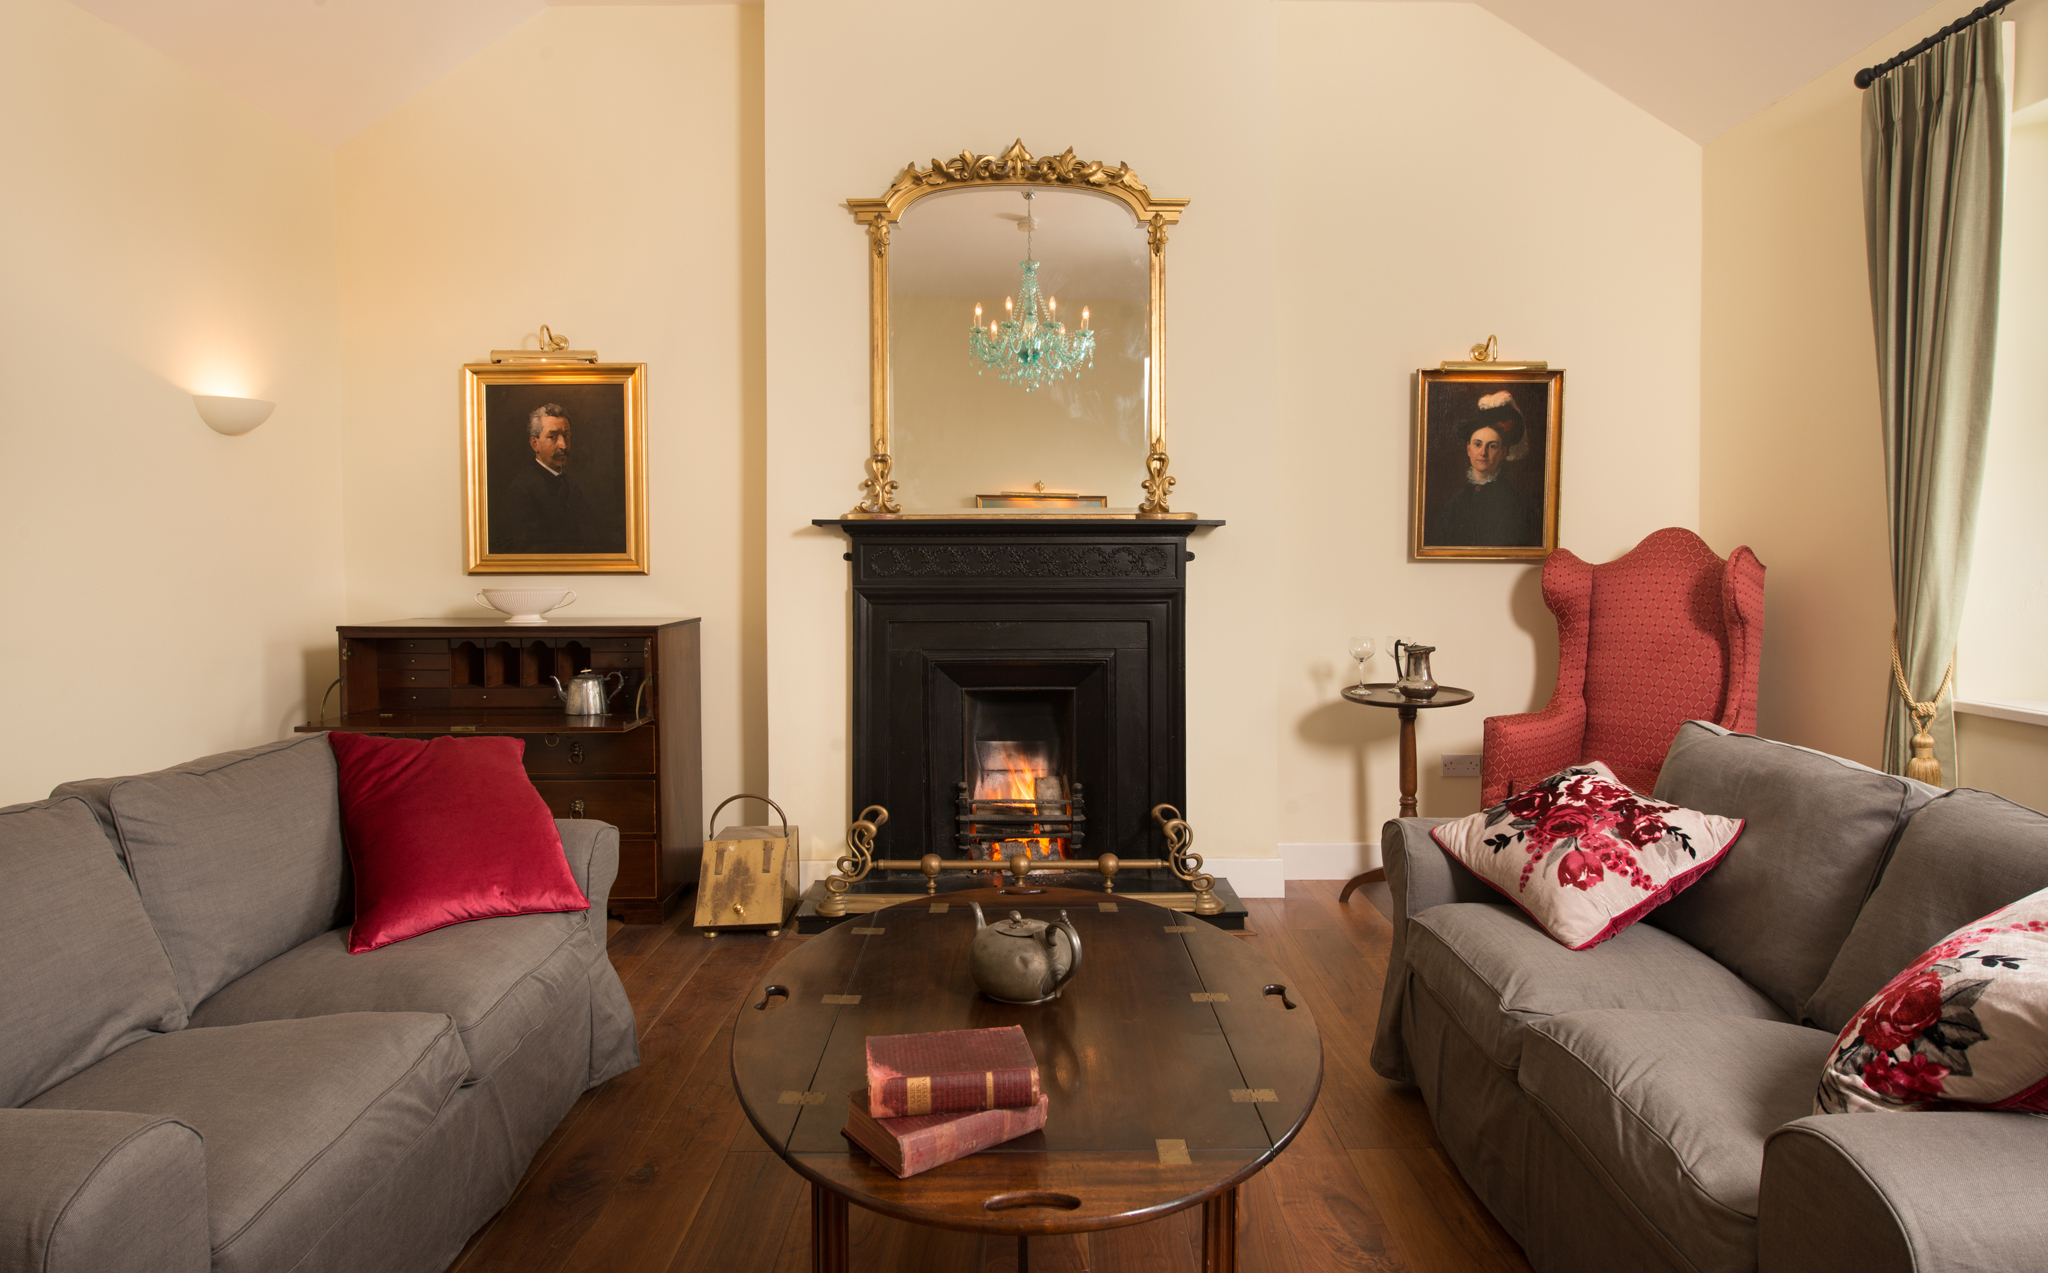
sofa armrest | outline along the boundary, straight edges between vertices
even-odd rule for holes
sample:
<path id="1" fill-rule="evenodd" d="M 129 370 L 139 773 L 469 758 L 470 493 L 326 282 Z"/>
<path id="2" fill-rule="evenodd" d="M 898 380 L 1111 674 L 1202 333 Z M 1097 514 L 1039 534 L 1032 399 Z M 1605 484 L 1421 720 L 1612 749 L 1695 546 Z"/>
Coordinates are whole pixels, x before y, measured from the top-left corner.
<path id="1" fill-rule="evenodd" d="M 616 878 L 619 861 L 619 833 L 614 825 L 591 819 L 557 819 L 556 823 L 568 865 L 578 885 L 589 901 L 590 924 L 602 947 L 606 934 L 609 891 Z"/>
<path id="2" fill-rule="evenodd" d="M 1848 1273 L 1957 1273 L 2037 1267 L 2048 1244 L 2048 1216 L 2039 1203 L 2048 1186 L 2048 1119 L 2000 1111 L 1814 1115 L 1780 1127 L 1766 1142 L 1759 1206 L 1759 1266 L 1762 1273 Z"/>
<path id="3" fill-rule="evenodd" d="M 1430 829 L 1452 820 L 1440 818 L 1403 818 L 1384 824 L 1381 848 L 1393 905 L 1393 933 L 1376 1032 L 1369 1063 L 1382 1077 L 1412 1083 L 1413 1073 L 1401 1035 L 1401 1003 L 1406 983 L 1405 947 L 1409 921 L 1424 911 L 1451 902 L 1489 902 L 1498 900 L 1498 894 L 1443 852 L 1429 834 Z"/>
<path id="4" fill-rule="evenodd" d="M 211 1260 L 205 1169 L 200 1134 L 172 1118 L 131 1113 L 0 1108 L 0 1266 L 58 1273 L 205 1273 Z"/>

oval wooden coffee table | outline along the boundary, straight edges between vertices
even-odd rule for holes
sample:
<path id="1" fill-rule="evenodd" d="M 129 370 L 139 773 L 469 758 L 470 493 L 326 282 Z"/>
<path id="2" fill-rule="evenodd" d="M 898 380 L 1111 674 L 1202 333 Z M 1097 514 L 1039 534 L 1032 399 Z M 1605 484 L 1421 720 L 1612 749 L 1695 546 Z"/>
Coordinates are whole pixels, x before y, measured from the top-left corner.
<path id="1" fill-rule="evenodd" d="M 1289 1144 L 1312 1109 L 1322 1078 L 1322 1051 L 1315 1021 L 1271 965 L 1241 942 L 1201 920 L 1130 898 L 1086 890 L 985 890 L 949 893 L 856 917 L 802 944 L 755 986 L 735 1025 L 732 1070 L 743 1108 L 764 1139 L 812 1184 L 814 1270 L 846 1270 L 848 1203 L 921 1225 L 1026 1237 L 1129 1226 L 1202 1204 L 1204 1270 L 1235 1269 L 1238 1186 Z M 1025 1029 L 1051 1101 L 1045 1129 L 901 1181 L 842 1136 L 851 1092 L 865 1087 L 865 1038 L 877 1035 L 1012 1025 Z M 968 900 L 979 901 L 992 921 L 1012 910 L 1043 919 L 1065 909 L 1082 935 L 1083 965 L 1056 1002 L 1030 1007 L 999 1004 L 977 994 L 966 963 L 975 921 Z M 1020 1240 L 1019 1269 L 1028 1267 L 1028 1246 Z"/>

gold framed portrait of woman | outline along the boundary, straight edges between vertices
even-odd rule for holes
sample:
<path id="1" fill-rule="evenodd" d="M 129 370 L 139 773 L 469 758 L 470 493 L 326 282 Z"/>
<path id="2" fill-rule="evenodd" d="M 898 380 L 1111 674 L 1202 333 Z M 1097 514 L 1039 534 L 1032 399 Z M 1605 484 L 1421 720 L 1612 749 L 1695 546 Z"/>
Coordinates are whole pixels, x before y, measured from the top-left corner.
<path id="1" fill-rule="evenodd" d="M 1412 546 L 1413 558 L 1509 561 L 1543 559 L 1557 544 L 1564 372 L 1560 369 L 1424 370 L 1418 371 Z"/>

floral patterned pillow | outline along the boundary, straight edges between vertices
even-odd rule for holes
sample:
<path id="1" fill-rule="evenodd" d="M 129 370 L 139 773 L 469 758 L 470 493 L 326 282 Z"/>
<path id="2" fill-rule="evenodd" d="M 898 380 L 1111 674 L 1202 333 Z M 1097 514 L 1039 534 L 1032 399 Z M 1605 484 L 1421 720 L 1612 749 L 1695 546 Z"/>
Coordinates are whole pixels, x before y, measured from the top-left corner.
<path id="1" fill-rule="evenodd" d="M 1841 1032 L 1820 1079 L 1815 1113 L 1874 1112 L 1969 1108 L 2048 1112 L 2048 890 L 2042 890 L 1964 927 L 1919 957 L 1866 1004 Z"/>
<path id="2" fill-rule="evenodd" d="M 1527 912 L 1549 935 L 1572 950 L 1584 950 L 1613 937 L 1702 876 L 1720 860 L 1741 833 L 1744 820 L 1701 813 L 1641 796 L 1619 781 L 1604 763 L 1595 762 L 1565 769 L 1494 807 L 1431 830 L 1440 848 Z"/>

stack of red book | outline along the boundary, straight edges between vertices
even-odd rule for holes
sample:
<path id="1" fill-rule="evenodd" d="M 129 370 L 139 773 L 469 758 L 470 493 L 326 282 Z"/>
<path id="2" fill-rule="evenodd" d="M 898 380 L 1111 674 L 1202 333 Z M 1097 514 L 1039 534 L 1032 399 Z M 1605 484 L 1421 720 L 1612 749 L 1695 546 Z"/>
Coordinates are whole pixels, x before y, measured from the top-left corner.
<path id="1" fill-rule="evenodd" d="M 851 1093 L 850 1118 L 843 1133 L 901 1179 L 1043 1128 L 1049 1103 L 1041 1088 L 1038 1067 L 1021 1027 L 1010 1027 L 871 1037 L 866 1041 L 868 1087 Z"/>

